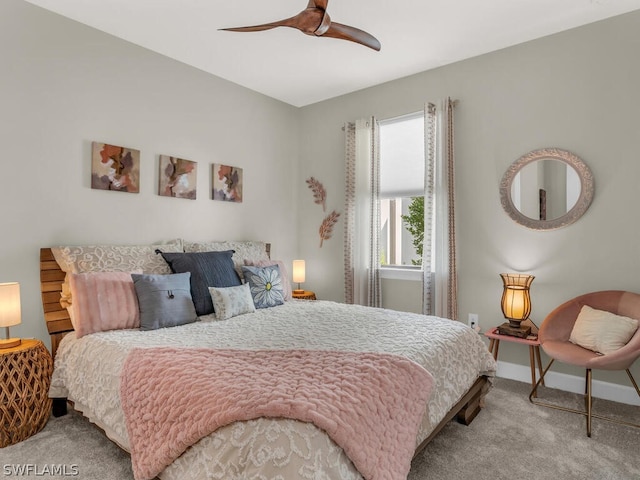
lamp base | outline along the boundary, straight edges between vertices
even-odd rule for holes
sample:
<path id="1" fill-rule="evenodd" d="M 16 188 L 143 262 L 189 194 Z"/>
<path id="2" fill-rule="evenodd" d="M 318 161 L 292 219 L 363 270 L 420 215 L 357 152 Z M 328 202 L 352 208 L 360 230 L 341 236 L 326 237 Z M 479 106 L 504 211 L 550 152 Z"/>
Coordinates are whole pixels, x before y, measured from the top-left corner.
<path id="1" fill-rule="evenodd" d="M 499 326 L 498 327 L 498 332 L 501 334 L 512 336 L 520 338 L 525 338 L 530 335 L 531 331 L 531 326 L 525 326 L 521 325 L 517 327 L 513 326 L 506 322 Z"/>
<path id="2" fill-rule="evenodd" d="M 18 346 L 22 343 L 20 338 L 9 338 L 7 339 L 0 339 L 0 349 L 4 349 L 11 348 Z"/>
<path id="3" fill-rule="evenodd" d="M 305 290 L 303 289 L 295 289 L 291 292 L 293 293 L 298 294 L 304 294 Z"/>

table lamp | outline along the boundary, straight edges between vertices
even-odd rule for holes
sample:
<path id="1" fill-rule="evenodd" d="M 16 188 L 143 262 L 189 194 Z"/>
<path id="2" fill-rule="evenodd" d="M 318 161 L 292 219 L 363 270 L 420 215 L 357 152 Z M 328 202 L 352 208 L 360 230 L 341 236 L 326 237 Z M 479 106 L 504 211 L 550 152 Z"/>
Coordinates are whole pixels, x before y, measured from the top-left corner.
<path id="1" fill-rule="evenodd" d="M 0 339 L 0 349 L 12 348 L 21 344 L 20 338 L 10 338 L 9 327 L 17 325 L 21 323 L 21 314 L 20 291 L 19 283 L 14 282 L 12 283 L 0 283 L 0 327 L 5 327 L 6 331 L 6 339 Z"/>
<path id="2" fill-rule="evenodd" d="M 501 302 L 501 306 L 503 314 L 508 323 L 504 323 L 498 327 L 499 333 L 518 337 L 525 338 L 531 333 L 531 327 L 522 325 L 523 321 L 528 319 L 531 309 L 530 286 L 535 277 L 531 275 L 510 273 L 504 273 L 500 275 L 503 281 L 503 292 Z"/>
<path id="3" fill-rule="evenodd" d="M 305 282 L 305 260 L 293 260 L 293 282 L 298 284 L 298 288 L 293 291 L 293 293 L 300 294 L 304 293 L 304 290 L 300 288 L 300 283 Z"/>

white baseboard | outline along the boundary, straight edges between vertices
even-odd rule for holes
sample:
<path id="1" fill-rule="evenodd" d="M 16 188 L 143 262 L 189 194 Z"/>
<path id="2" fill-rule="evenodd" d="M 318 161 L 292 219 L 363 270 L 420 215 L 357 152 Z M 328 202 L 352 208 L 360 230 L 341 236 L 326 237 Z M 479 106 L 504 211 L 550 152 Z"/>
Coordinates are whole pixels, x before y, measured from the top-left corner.
<path id="1" fill-rule="evenodd" d="M 638 406 L 640 406 L 640 398 L 632 386 L 627 386 L 596 380 L 592 380 L 592 396 L 598 398 Z M 583 394 L 585 386 L 585 379 L 582 377 L 561 373 L 556 373 L 551 370 L 545 375 L 545 384 L 547 387 L 554 388 L 574 393 Z M 510 379 L 528 383 L 531 383 L 531 372 L 530 367 L 513 363 L 498 361 L 497 372 L 498 377 Z"/>

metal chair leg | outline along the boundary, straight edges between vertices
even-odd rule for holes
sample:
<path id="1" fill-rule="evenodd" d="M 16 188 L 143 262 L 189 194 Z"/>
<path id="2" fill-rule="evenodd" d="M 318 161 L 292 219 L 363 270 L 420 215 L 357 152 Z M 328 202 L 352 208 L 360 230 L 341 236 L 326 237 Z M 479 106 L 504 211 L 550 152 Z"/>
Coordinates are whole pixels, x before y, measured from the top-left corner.
<path id="1" fill-rule="evenodd" d="M 546 368 L 541 373 L 540 377 L 537 381 L 532 390 L 530 393 L 529 398 L 530 402 L 535 404 L 539 404 L 543 406 L 547 406 L 537 401 L 534 401 L 533 398 L 537 397 L 537 389 L 540 384 L 544 384 L 544 378 L 547 372 L 555 360 L 552 358 Z"/>
<path id="2" fill-rule="evenodd" d="M 592 413 L 592 373 L 591 369 L 586 369 L 586 400 L 587 422 L 587 436 L 591 438 Z"/>
<path id="3" fill-rule="evenodd" d="M 640 424 L 633 423 L 593 413 L 592 408 L 592 373 L 590 369 L 586 371 L 585 394 L 585 410 L 580 410 L 553 404 L 542 401 L 537 398 L 537 390 L 543 381 L 546 374 L 549 369 L 554 362 L 552 358 L 549 363 L 542 373 L 529 395 L 529 401 L 536 405 L 586 416 L 587 424 L 587 436 L 591 438 L 591 431 L 592 419 L 596 418 L 610 422 L 632 427 L 640 428 Z M 640 397 L 640 389 L 628 368 L 627 373 L 637 393 Z"/>
<path id="4" fill-rule="evenodd" d="M 626 369 L 626 372 L 638 395 L 640 398 L 640 389 L 637 384 L 629 369 Z"/>

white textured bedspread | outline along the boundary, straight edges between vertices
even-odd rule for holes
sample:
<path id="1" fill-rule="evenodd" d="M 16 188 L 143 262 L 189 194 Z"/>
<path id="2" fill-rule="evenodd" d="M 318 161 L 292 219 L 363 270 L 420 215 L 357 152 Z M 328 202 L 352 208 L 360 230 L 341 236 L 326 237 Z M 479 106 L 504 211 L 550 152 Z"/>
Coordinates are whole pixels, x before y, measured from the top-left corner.
<path id="1" fill-rule="evenodd" d="M 188 347 L 262 350 L 271 349 L 301 349 L 389 353 L 403 356 L 421 365 L 433 375 L 435 383 L 416 442 L 417 446 L 432 430 L 482 373 L 491 376 L 495 373 L 495 362 L 478 334 L 459 322 L 414 314 L 322 301 L 291 301 L 281 305 L 219 322 L 204 316 L 200 322 L 177 327 L 152 331 L 124 330 L 87 335 L 77 340 L 72 333 L 63 339 L 57 352 L 50 397 L 67 397 L 94 422 L 103 428 L 112 439 L 128 450 L 129 444 L 119 395 L 120 375 L 127 353 L 135 347 L 183 346 Z M 163 480 L 205 479 L 282 480 L 295 478 L 346 480 L 362 478 L 342 450 L 321 430 L 312 425 L 294 420 L 260 418 L 223 427 L 195 444 L 160 475 Z"/>

